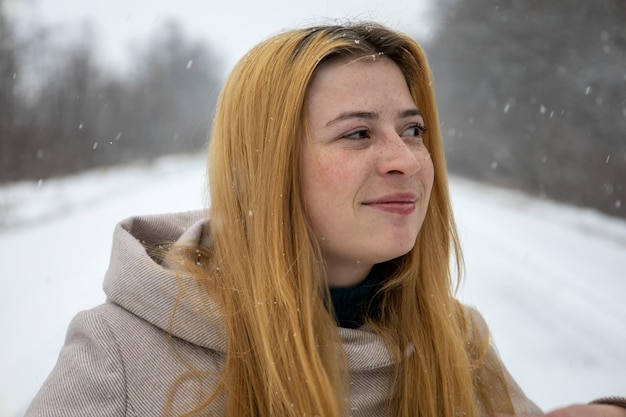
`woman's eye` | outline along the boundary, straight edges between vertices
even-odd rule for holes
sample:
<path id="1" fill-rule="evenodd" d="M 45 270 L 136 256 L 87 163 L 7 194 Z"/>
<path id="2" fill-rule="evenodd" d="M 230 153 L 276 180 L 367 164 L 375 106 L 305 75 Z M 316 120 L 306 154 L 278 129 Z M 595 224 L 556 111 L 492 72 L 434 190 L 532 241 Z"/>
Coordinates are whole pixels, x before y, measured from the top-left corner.
<path id="1" fill-rule="evenodd" d="M 417 123 L 415 124 L 410 126 L 403 132 L 402 136 L 418 137 L 419 138 L 423 136 L 423 134 L 428 130 L 422 125 Z"/>
<path id="2" fill-rule="evenodd" d="M 367 130 L 359 130 L 347 134 L 343 136 L 343 138 L 353 140 L 361 140 L 370 138 L 370 132 Z"/>

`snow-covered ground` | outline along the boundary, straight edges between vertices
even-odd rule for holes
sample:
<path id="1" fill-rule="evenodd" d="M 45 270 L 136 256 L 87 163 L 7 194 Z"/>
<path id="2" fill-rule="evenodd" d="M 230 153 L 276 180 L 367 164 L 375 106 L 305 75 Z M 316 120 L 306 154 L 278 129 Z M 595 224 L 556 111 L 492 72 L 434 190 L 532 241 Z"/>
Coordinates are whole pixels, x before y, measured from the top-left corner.
<path id="1" fill-rule="evenodd" d="M 518 382 L 539 405 L 547 409 L 574 402 L 584 402 L 604 395 L 626 395 L 626 264 L 626 221 L 609 218 L 593 212 L 537 200 L 524 195 L 454 178 L 452 182 L 452 193 L 466 257 L 467 275 L 460 296 L 465 302 L 477 306 L 487 319 L 503 359 Z M 108 261 L 112 229 L 117 221 L 131 215 L 195 209 L 203 206 L 204 169 L 203 158 L 165 158 L 155 164 L 97 171 L 65 179 L 19 184 L 0 188 L 0 329 L 3 339 L 0 349 L 0 417 L 13 417 L 21 414 L 55 363 L 69 321 L 77 311 L 96 305 L 104 300 L 101 285 Z"/>

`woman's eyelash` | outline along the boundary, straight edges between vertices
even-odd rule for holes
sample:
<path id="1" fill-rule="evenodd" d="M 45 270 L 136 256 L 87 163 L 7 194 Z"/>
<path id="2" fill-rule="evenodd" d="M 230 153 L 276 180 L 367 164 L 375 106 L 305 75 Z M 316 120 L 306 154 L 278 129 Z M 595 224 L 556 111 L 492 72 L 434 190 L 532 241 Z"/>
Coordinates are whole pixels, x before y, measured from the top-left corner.
<path id="1" fill-rule="evenodd" d="M 403 136 L 408 136 L 417 138 L 421 138 L 423 135 L 427 130 L 425 126 L 420 123 L 410 124 L 401 134 Z"/>
<path id="2" fill-rule="evenodd" d="M 367 139 L 371 137 L 370 131 L 366 129 L 363 129 L 351 132 L 343 136 L 343 138 L 352 140 L 356 140 Z M 407 135 L 418 137 L 421 137 L 426 131 L 427 133 L 427 128 L 423 125 L 419 123 L 415 123 L 407 128 L 401 135 L 405 135 L 407 131 L 415 128 L 416 132 Z"/>
<path id="3" fill-rule="evenodd" d="M 364 129 L 351 132 L 343 136 L 343 137 L 347 139 L 356 140 L 365 139 L 370 137 L 370 133 L 369 130 Z"/>
<path id="4" fill-rule="evenodd" d="M 410 128 L 416 129 L 418 132 L 419 133 L 415 136 L 422 136 L 426 131 L 427 133 L 427 129 L 424 125 L 417 123 L 413 125 Z"/>

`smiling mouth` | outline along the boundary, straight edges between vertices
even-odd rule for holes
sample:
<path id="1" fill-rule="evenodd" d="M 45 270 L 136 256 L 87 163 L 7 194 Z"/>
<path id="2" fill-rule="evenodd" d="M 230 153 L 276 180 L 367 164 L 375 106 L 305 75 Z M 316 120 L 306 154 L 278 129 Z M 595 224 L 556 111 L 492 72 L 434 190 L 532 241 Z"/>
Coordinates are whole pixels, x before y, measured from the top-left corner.
<path id="1" fill-rule="evenodd" d="M 381 198 L 363 202 L 363 205 L 379 210 L 390 213 L 402 215 L 407 215 L 412 213 L 415 211 L 417 198 L 413 194 L 407 193 L 401 193 L 399 194 L 386 196 Z"/>
<path id="2" fill-rule="evenodd" d="M 406 215 L 410 214 L 414 212 L 416 207 L 416 203 L 407 201 L 391 201 L 387 202 L 364 203 L 365 206 L 369 207 L 390 213 L 402 215 Z"/>

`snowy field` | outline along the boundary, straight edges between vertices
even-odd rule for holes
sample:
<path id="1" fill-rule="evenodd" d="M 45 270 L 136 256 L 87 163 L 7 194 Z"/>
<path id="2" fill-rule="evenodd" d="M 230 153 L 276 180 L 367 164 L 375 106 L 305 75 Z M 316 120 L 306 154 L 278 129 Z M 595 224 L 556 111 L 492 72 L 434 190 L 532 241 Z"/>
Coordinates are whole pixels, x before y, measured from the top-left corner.
<path id="1" fill-rule="evenodd" d="M 520 194 L 453 178 L 452 193 L 466 257 L 467 279 L 461 289 L 460 298 L 480 309 L 490 325 L 497 346 L 510 371 L 529 395 L 544 409 L 609 395 L 626 395 L 626 221 L 609 218 L 590 211 L 540 201 Z M 65 179 L 0 187 L 0 330 L 4 340 L 0 348 L 0 417 L 20 416 L 55 363 L 68 323 L 75 313 L 104 301 L 101 285 L 108 261 L 112 231 L 116 222 L 131 215 L 195 209 L 203 203 L 204 171 L 202 158 L 166 158 L 155 164 L 97 171 Z"/>

